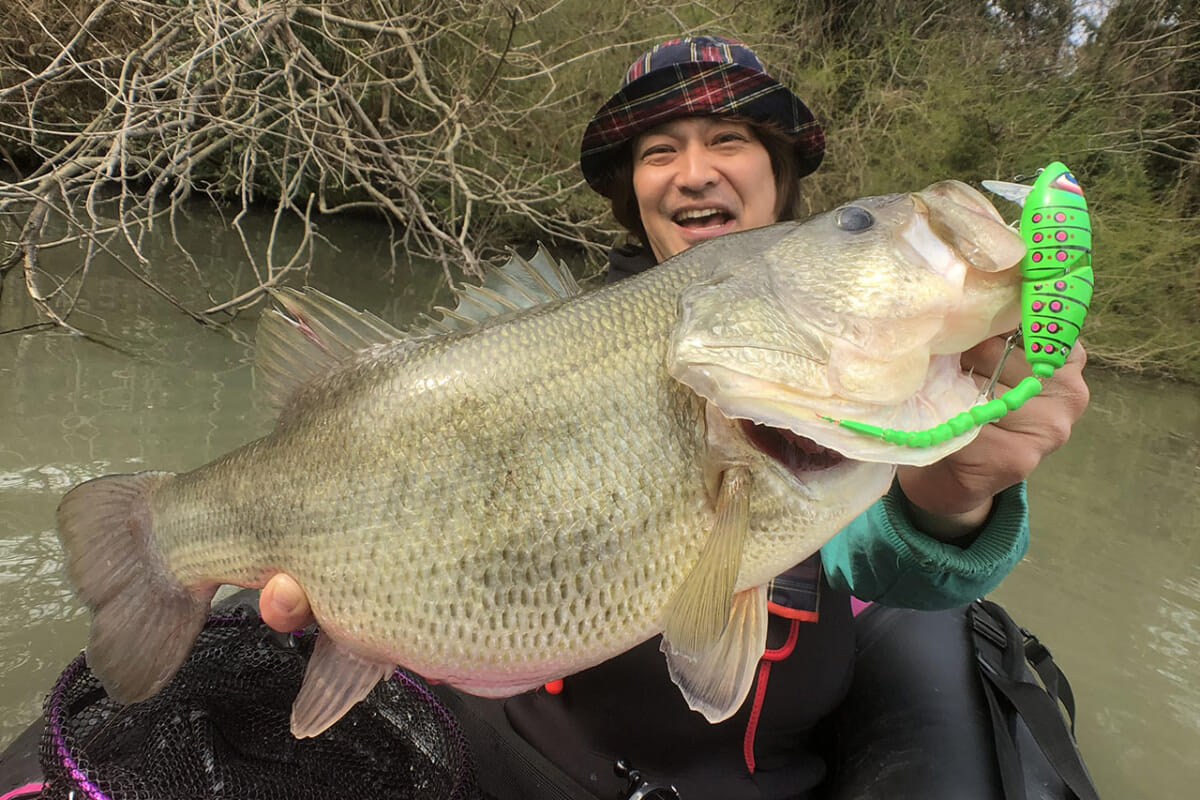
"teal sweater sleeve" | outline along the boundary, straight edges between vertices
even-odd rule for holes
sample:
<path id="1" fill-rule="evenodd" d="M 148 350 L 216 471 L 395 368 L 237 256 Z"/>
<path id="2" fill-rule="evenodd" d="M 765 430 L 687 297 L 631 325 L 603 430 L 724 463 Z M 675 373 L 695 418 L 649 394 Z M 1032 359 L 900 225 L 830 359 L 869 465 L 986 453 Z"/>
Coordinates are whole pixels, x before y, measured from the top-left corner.
<path id="1" fill-rule="evenodd" d="M 822 562 L 830 584 L 861 599 L 891 606 L 930 610 L 964 605 L 992 590 L 1010 572 L 1025 553 L 1029 540 L 1028 513 L 1024 482 L 997 494 L 995 505 L 984 528 L 969 547 L 943 543 L 916 530 L 907 518 L 904 498 L 895 482 L 889 492 L 821 548 Z"/>

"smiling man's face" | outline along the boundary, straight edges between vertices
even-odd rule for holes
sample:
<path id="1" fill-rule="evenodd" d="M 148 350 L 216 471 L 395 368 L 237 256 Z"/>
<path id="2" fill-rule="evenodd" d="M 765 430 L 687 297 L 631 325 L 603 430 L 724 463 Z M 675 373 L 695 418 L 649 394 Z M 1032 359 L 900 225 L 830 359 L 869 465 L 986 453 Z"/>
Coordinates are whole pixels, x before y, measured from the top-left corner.
<path id="1" fill-rule="evenodd" d="M 703 240 L 729 233 L 767 225 L 776 221 L 776 186 L 768 152 L 749 125 L 716 116 L 677 118 L 643 133 L 633 143 L 633 185 L 640 215 L 655 256 L 659 263 Z"/>

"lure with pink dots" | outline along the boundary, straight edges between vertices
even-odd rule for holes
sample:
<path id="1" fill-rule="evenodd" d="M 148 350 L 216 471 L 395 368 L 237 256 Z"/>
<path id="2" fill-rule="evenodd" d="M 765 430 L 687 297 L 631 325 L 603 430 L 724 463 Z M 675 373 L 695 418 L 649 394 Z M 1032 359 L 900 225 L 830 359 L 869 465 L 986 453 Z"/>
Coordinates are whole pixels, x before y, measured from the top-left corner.
<path id="1" fill-rule="evenodd" d="M 1091 265 L 1091 225 L 1085 199 L 1077 181 L 1064 165 L 1056 163 L 1045 169 L 1035 182 L 1025 202 L 1021 223 L 1021 232 L 1026 241 L 1027 253 L 1021 267 L 1025 282 L 1022 289 L 1024 339 L 1027 359 L 1033 364 L 1042 364 L 1054 369 L 1062 366 L 1075 342 L 1090 303 L 1094 281 Z"/>

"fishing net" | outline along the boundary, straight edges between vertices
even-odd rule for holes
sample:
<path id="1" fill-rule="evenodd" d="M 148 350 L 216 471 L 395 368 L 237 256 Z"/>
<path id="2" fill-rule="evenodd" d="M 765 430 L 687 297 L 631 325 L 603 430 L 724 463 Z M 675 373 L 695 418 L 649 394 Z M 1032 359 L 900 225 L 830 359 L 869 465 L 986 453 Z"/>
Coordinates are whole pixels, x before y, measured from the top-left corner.
<path id="1" fill-rule="evenodd" d="M 417 677 L 398 670 L 323 735 L 298 741 L 289 732 L 290 711 L 317 634 L 279 635 L 265 626 L 246 603 L 211 616 L 188 660 L 175 679 L 154 698 L 125 707 L 109 699 L 82 655 L 66 668 L 47 700 L 40 757 L 45 781 L 44 800 L 182 800 L 190 798 L 253 800 L 326 800 L 333 797 L 384 799 L 467 800 L 478 796 L 469 747 L 454 719 Z"/>

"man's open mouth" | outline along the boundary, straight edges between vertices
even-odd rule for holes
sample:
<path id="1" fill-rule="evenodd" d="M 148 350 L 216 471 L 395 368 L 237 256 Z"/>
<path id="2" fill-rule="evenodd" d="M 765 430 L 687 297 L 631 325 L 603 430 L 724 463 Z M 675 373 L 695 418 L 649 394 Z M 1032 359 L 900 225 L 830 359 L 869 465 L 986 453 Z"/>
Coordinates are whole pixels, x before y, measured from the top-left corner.
<path id="1" fill-rule="evenodd" d="M 678 226 L 690 228 L 703 228 L 723 225 L 732 219 L 732 215 L 723 209 L 715 208 L 684 210 L 674 215 L 672 219 Z"/>
<path id="2" fill-rule="evenodd" d="M 742 431 L 759 450 L 783 465 L 794 474 L 825 470 L 843 463 L 846 459 L 843 455 L 812 440 L 789 431 L 758 424 L 748 420 L 739 420 Z"/>

